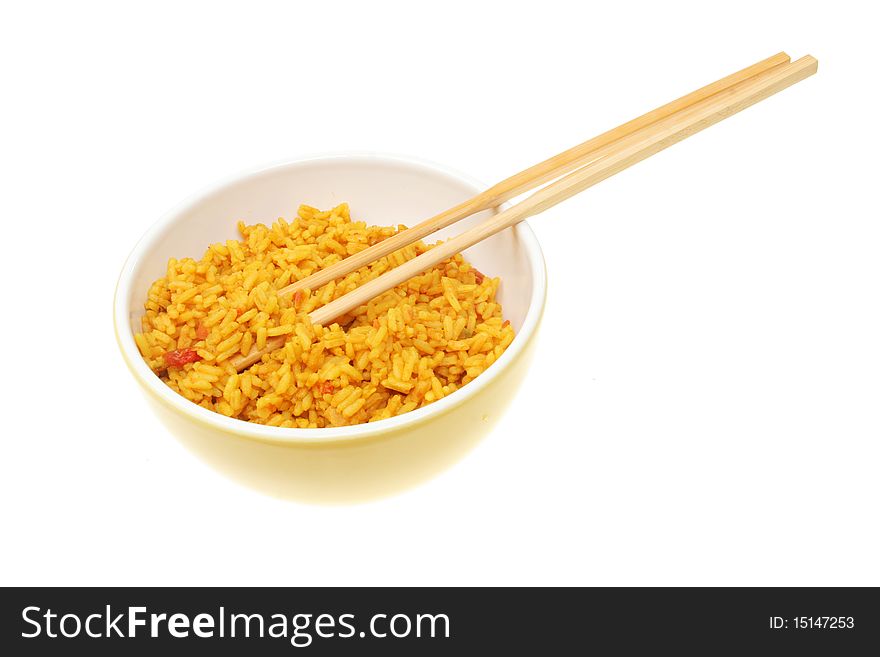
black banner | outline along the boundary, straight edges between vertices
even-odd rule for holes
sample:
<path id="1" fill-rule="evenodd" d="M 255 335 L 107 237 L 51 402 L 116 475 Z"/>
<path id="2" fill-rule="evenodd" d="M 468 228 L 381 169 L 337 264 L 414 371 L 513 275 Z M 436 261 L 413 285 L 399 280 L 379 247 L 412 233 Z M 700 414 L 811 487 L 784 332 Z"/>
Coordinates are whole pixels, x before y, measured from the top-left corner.
<path id="1" fill-rule="evenodd" d="M 804 588 L 757 588 L 591 589 L 511 588 L 490 589 L 358 588 L 325 589 L 297 588 L 213 588 L 203 589 L 135 588 L 8 588 L 2 590 L 2 646 L 6 655 L 79 653 L 93 655 L 150 654 L 174 655 L 205 651 L 211 654 L 338 654 L 439 655 L 480 648 L 524 654 L 570 654 L 597 648 L 619 654 L 644 653 L 646 645 L 677 654 L 715 654 L 739 649 L 744 654 L 861 654 L 880 645 L 880 601 L 876 589 Z"/>

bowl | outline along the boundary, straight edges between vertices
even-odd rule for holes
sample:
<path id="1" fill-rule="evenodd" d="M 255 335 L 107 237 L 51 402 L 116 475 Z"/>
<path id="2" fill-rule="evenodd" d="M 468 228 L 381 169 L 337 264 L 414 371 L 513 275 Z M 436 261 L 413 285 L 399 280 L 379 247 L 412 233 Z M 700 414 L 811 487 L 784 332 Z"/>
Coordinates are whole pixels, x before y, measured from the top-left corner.
<path id="1" fill-rule="evenodd" d="M 482 187 L 466 176 L 431 163 L 403 157 L 372 154 L 349 154 L 311 157 L 263 168 L 222 182 L 172 210 L 148 230 L 127 259 L 120 276 L 114 302 L 115 334 L 125 362 L 163 423 L 188 448 L 224 475 L 269 495 L 312 502 L 341 503 L 366 500 L 395 493 L 430 478 L 455 462 L 489 432 L 525 376 L 545 304 L 546 276 L 542 252 L 532 229 L 524 222 L 469 249 L 464 254 L 479 270 L 502 279 L 498 298 L 517 335 L 503 355 L 475 380 L 439 401 L 394 418 L 350 427 L 307 429 L 270 427 L 226 417 L 201 407 L 180 396 L 159 379 L 141 358 L 133 337 L 140 325 L 146 293 L 152 281 L 164 275 L 168 257 L 201 257 L 209 243 L 237 237 L 236 221 L 270 223 L 279 217 L 292 218 L 301 203 L 325 209 L 346 201 L 353 218 L 380 225 L 414 224 L 476 194 Z M 492 211 L 485 211 L 437 233 L 436 239 L 445 239 L 485 219 Z"/>

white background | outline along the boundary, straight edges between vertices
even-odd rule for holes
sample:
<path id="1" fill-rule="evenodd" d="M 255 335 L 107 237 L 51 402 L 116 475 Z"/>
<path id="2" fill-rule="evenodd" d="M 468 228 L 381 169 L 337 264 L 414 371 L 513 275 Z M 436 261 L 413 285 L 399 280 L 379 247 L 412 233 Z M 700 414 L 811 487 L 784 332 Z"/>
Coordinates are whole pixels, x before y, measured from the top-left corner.
<path id="1" fill-rule="evenodd" d="M 876 71 L 869 68 L 876 24 L 853 3 L 653 3 L 642 7 L 544 1 L 532 3 L 266 3 L 30 4 L 1 10 L 0 41 L 2 60 L 3 331 L 2 584 L 285 584 L 878 585 L 880 333 L 877 182 Z M 155 419 L 116 349 L 110 311 L 115 279 L 132 245 L 161 214 L 197 189 L 245 169 L 313 152 L 366 149 L 417 155 L 493 181 L 782 49 L 819 58 L 820 74 L 644 162 L 532 221 L 548 259 L 549 298 L 536 361 L 518 399 L 489 438 L 443 475 L 396 497 L 353 506 L 316 506 L 272 499 L 228 481 L 185 450 Z"/>

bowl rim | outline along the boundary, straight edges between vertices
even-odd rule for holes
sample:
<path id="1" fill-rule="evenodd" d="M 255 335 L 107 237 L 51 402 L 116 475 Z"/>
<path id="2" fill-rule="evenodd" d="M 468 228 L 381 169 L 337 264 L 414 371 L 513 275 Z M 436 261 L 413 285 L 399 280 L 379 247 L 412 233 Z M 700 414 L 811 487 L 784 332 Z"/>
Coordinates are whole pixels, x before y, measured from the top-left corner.
<path id="1" fill-rule="evenodd" d="M 256 167 L 225 178 L 198 191 L 162 215 L 140 238 L 123 265 L 114 294 L 114 331 L 117 343 L 128 368 L 137 381 L 156 398 L 175 411 L 211 429 L 236 436 L 274 444 L 321 445 L 364 440 L 417 425 L 454 409 L 489 386 L 523 351 L 537 329 L 546 301 L 546 267 L 541 247 L 531 227 L 524 221 L 513 227 L 523 244 L 533 272 L 531 298 L 522 326 L 504 353 L 478 377 L 447 397 L 399 416 L 352 426 L 311 429 L 273 427 L 227 417 L 193 403 L 167 386 L 147 365 L 141 356 L 130 328 L 128 301 L 131 291 L 132 275 L 143 256 L 179 217 L 206 199 L 230 186 L 282 169 L 295 168 L 322 160 L 336 160 L 389 162 L 434 174 L 439 174 L 481 190 L 487 187 L 479 181 L 453 168 L 417 157 L 372 151 L 347 151 L 313 154 Z"/>

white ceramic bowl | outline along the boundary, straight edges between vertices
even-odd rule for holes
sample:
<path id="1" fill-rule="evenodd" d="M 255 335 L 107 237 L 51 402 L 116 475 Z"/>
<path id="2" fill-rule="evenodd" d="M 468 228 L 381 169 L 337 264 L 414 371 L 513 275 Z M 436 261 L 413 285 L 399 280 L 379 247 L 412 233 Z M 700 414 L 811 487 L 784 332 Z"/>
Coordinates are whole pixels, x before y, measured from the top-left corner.
<path id="1" fill-rule="evenodd" d="M 172 433 L 217 468 L 236 479 L 270 494 L 321 501 L 349 501 L 387 494 L 421 481 L 455 461 L 488 430 L 521 382 L 545 303 L 546 276 L 542 253 L 533 232 L 525 222 L 465 251 L 465 255 L 479 270 L 502 279 L 498 298 L 517 335 L 502 357 L 475 380 L 444 399 L 401 416 L 377 422 L 341 428 L 301 429 L 270 427 L 225 417 L 193 404 L 166 386 L 142 360 L 132 336 L 139 327 L 150 282 L 163 275 L 169 257 L 201 257 L 209 243 L 237 237 L 236 221 L 270 223 L 279 217 L 292 218 L 301 202 L 324 209 L 344 201 L 350 204 L 352 217 L 378 225 L 413 224 L 474 195 L 481 187 L 469 178 L 436 165 L 401 157 L 370 154 L 350 154 L 307 158 L 262 169 L 223 182 L 174 209 L 150 229 L 133 250 L 123 268 L 116 291 L 114 311 L 116 334 L 125 362 Z M 486 218 L 482 212 L 437 234 L 441 240 Z"/>

